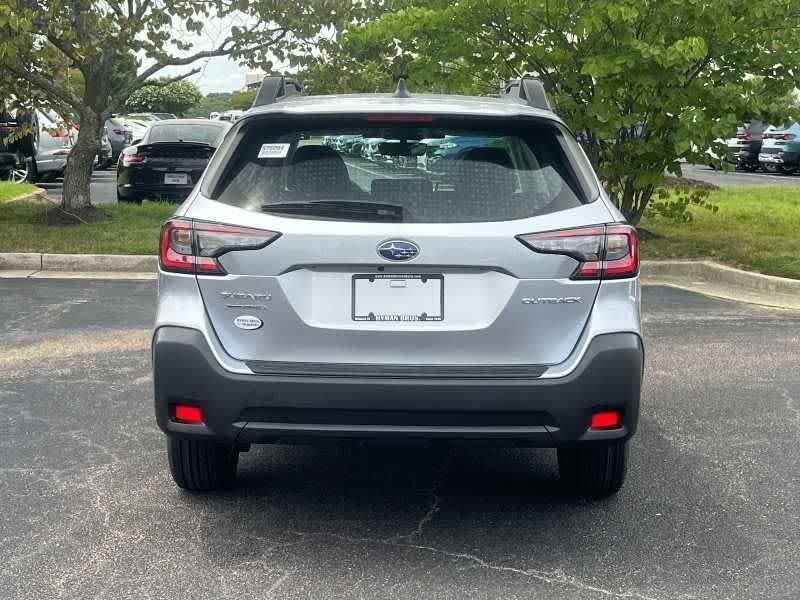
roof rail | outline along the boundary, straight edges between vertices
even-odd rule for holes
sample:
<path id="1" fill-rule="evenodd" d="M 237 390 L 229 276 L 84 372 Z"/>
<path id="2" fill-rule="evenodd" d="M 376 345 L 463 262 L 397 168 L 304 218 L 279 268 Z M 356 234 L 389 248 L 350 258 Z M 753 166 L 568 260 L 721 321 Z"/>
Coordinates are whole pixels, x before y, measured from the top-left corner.
<path id="1" fill-rule="evenodd" d="M 543 110 L 553 111 L 546 94 L 544 87 L 541 81 L 537 79 L 522 77 L 524 78 L 508 81 L 501 96 L 528 104 L 529 106 Z"/>
<path id="2" fill-rule="evenodd" d="M 271 75 L 264 78 L 251 108 L 271 104 L 278 100 L 289 96 L 301 94 L 303 90 L 302 84 L 294 79 L 282 76 L 273 76 Z"/>

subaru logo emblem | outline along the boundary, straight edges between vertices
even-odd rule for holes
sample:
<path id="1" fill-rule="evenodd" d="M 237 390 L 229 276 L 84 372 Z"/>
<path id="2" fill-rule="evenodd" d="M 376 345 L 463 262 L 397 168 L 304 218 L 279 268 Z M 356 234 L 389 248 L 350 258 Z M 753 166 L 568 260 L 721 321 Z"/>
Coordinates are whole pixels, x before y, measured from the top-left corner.
<path id="1" fill-rule="evenodd" d="M 390 240 L 380 244 L 377 249 L 378 254 L 385 259 L 395 261 L 404 261 L 414 259 L 419 253 L 419 247 L 415 244 L 411 242 L 403 240 Z"/>

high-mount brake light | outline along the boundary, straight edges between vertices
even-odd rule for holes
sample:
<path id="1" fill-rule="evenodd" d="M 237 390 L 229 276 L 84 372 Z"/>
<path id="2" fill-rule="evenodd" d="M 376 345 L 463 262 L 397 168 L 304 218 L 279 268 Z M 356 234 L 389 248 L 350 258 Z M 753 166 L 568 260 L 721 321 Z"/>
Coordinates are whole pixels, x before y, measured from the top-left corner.
<path id="1" fill-rule="evenodd" d="M 521 235 L 516 238 L 533 250 L 540 253 L 566 255 L 580 262 L 570 279 L 580 280 L 615 279 L 632 277 L 638 274 L 639 263 L 638 248 L 638 240 L 635 229 L 631 225 L 616 224 L 604 226 L 592 226 L 573 229 Z"/>
<path id="2" fill-rule="evenodd" d="M 429 123 L 433 121 L 433 115 L 396 113 L 388 114 L 379 114 L 376 113 L 367 115 L 367 120 L 371 122 L 398 123 Z"/>
<path id="3" fill-rule="evenodd" d="M 217 259 L 229 251 L 254 250 L 264 248 L 281 235 L 272 231 L 179 219 L 172 219 L 162 226 L 159 258 L 161 267 L 164 271 L 210 275 L 226 275 L 225 271 Z"/>

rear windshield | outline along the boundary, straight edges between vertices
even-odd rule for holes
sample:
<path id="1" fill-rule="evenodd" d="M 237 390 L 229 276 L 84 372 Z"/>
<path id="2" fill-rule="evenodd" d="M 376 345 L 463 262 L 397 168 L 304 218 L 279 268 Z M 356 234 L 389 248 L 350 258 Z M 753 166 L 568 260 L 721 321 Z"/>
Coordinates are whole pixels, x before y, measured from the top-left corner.
<path id="1" fill-rule="evenodd" d="M 171 124 L 165 123 L 163 124 L 151 125 L 147 140 L 148 143 L 174 142 L 196 142 L 205 144 L 216 147 L 225 133 L 226 129 L 217 125 L 191 124 Z"/>
<path id="2" fill-rule="evenodd" d="M 470 123 L 439 119 L 430 123 L 374 123 L 366 119 L 338 124 L 329 119 L 323 127 L 284 118 L 279 121 L 249 120 L 232 140 L 228 149 L 217 157 L 204 192 L 210 198 L 242 208 L 298 218 L 439 223 L 500 221 L 526 218 L 572 208 L 594 199 L 596 192 L 580 161 L 585 160 L 567 132 L 549 123 L 520 124 Z"/>

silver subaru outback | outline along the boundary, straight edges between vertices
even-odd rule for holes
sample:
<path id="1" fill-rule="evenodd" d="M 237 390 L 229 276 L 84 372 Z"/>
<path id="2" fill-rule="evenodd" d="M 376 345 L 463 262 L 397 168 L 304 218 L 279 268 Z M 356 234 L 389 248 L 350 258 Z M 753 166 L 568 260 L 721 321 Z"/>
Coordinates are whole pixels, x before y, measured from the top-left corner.
<path id="1" fill-rule="evenodd" d="M 311 443 L 322 440 L 418 439 L 475 440 L 516 446 L 557 448 L 561 479 L 576 493 L 598 497 L 615 493 L 624 481 L 629 440 L 637 426 L 643 365 L 637 234 L 607 197 L 574 136 L 551 109 L 539 81 L 527 79 L 511 82 L 499 98 L 411 94 L 401 81 L 395 94 L 304 96 L 298 82 L 280 77 L 267 77 L 252 108 L 231 128 L 194 192 L 163 227 L 160 242 L 159 303 L 152 348 L 157 423 L 167 435 L 169 462 L 175 483 L 186 490 L 203 491 L 233 484 L 239 454 L 255 443 Z"/>

